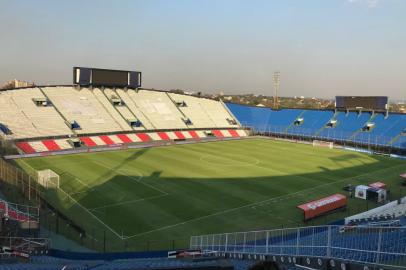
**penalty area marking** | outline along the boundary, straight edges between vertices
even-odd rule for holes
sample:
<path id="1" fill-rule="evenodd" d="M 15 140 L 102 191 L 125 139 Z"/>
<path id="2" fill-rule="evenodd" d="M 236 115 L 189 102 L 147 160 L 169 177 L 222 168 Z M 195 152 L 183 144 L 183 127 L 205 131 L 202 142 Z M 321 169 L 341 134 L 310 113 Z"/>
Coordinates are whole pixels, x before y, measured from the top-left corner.
<path id="1" fill-rule="evenodd" d="M 163 194 L 164 195 L 169 195 L 169 193 L 147 183 L 144 182 L 146 181 L 141 181 L 144 176 L 138 171 L 135 169 L 130 171 L 133 171 L 137 173 L 138 174 L 138 178 L 137 178 L 126 173 L 123 172 L 128 170 L 124 170 L 120 169 L 116 170 L 108 166 L 101 162 L 92 160 L 92 162 L 93 162 L 103 167 L 119 174 L 121 174 L 142 184 Z"/>
<path id="2" fill-rule="evenodd" d="M 100 207 L 89 208 L 90 211 L 97 211 L 98 209 L 102 209 L 107 208 L 114 207 L 122 205 L 135 203 L 138 202 L 150 200 L 166 196 L 168 196 L 168 194 L 162 194 L 158 195 L 149 197 L 132 200 L 121 202 L 111 204 L 107 205 L 99 206 Z"/>

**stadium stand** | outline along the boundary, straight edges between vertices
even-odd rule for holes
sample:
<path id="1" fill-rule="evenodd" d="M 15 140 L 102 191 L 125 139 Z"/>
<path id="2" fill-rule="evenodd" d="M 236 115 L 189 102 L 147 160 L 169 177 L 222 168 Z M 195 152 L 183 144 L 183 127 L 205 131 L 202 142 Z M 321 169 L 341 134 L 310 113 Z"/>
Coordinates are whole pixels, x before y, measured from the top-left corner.
<path id="1" fill-rule="evenodd" d="M 28 138 L 37 137 L 40 132 L 31 120 L 27 116 L 18 106 L 14 101 L 13 96 L 13 91 L 0 92 L 0 122 L 4 125 L 10 130 L 12 134 L 8 135 L 3 133 L 3 136 L 7 136 L 9 138 L 17 139 L 24 138 Z"/>
<path id="2" fill-rule="evenodd" d="M 335 118 L 337 122 L 336 126 L 331 128 L 327 128 L 323 130 L 318 135 L 323 138 L 330 139 L 346 140 L 351 138 L 351 137 L 356 131 L 360 130 L 371 117 L 371 113 L 366 113 L 348 112 L 350 113 L 342 112 L 338 112 Z"/>
<path id="3" fill-rule="evenodd" d="M 14 143 L 22 153 L 29 154 L 67 150 L 71 150 L 78 146 L 74 141 L 80 142 L 87 147 L 101 147 L 135 143 L 176 140 L 191 140 L 211 138 L 236 138 L 248 136 L 246 132 L 240 129 L 239 123 L 225 105 L 221 102 L 208 99 L 151 90 L 127 90 L 123 89 L 74 87 L 66 86 L 48 86 L 46 87 L 34 87 L 0 92 L 0 135 L 7 140 L 18 140 Z"/>
<path id="4" fill-rule="evenodd" d="M 64 123 L 62 117 L 60 116 L 52 105 L 53 104 L 48 104 L 46 98 L 38 88 L 31 89 L 25 89 L 10 91 L 11 97 L 12 100 L 21 112 L 31 121 L 33 126 L 36 128 L 37 132 L 36 136 L 64 136 L 72 134 L 68 127 Z M 35 100 L 37 103 L 36 105 Z"/>
<path id="5" fill-rule="evenodd" d="M 146 129 L 155 129 L 155 127 L 145 115 L 137 106 L 130 95 L 131 91 L 125 91 L 121 89 L 117 89 L 116 92 L 126 105 L 127 107 L 137 119 L 141 122 L 142 126 Z"/>
<path id="6" fill-rule="evenodd" d="M 284 131 L 292 125 L 293 125 L 294 121 L 303 114 L 302 110 L 289 109 L 286 109 L 282 110 L 272 111 L 271 114 L 268 124 L 271 126 L 277 127 L 281 127 L 280 131 Z"/>
<path id="7" fill-rule="evenodd" d="M 132 129 L 129 123 L 130 122 L 127 122 L 125 118 L 123 118 L 120 114 L 115 108 L 112 103 L 108 100 L 106 96 L 102 90 L 96 88 L 92 91 L 97 100 L 99 101 L 110 115 L 121 128 L 124 131 L 131 131 Z"/>
<path id="8" fill-rule="evenodd" d="M 374 125 L 373 129 L 369 131 L 365 131 L 361 132 L 355 136 L 354 140 L 364 142 L 370 142 L 371 138 L 378 137 L 380 138 L 377 143 L 385 144 L 389 144 L 393 138 L 399 135 L 406 127 L 406 121 L 404 115 L 396 114 L 390 114 L 386 118 L 384 114 L 377 114 L 372 121 Z"/>
<path id="9" fill-rule="evenodd" d="M 146 115 L 152 124 L 156 129 L 183 129 L 187 128 L 186 124 L 182 120 L 182 115 L 171 99 L 168 96 L 166 92 L 153 91 L 143 90 L 139 90 L 138 92 L 132 91 L 127 92 L 138 108 L 143 111 L 144 115 Z"/>
<path id="10" fill-rule="evenodd" d="M 288 130 L 289 133 L 294 134 L 307 136 L 309 135 L 313 135 L 315 130 L 319 130 L 323 128 L 329 120 L 333 117 L 334 113 L 331 111 L 320 111 L 310 110 L 306 110 L 301 113 L 299 118 L 302 118 L 302 122 L 298 121 L 298 125 L 291 125 L 289 129 Z"/>
<path id="11" fill-rule="evenodd" d="M 325 140 L 338 141 L 344 141 L 371 145 L 392 146 L 393 148 L 406 149 L 406 137 L 405 133 L 406 125 L 406 115 L 391 113 L 386 116 L 382 113 L 360 112 L 362 113 L 352 111 L 348 112 L 340 111 L 334 112 L 330 110 L 323 111 L 317 110 L 285 109 L 275 111 L 268 108 L 253 107 L 242 105 L 228 103 L 227 106 L 240 122 L 244 126 L 252 128 L 256 133 L 265 133 L 291 135 Z M 336 121 L 330 128 L 327 124 L 333 120 Z M 364 128 L 373 123 L 370 129 Z"/>
<path id="12" fill-rule="evenodd" d="M 169 93 L 169 95 L 174 101 L 178 106 L 179 110 L 183 112 L 186 117 L 191 120 L 191 127 L 198 128 L 205 128 L 217 126 L 215 124 L 206 112 L 200 102 L 200 99 L 191 96 Z"/>
<path id="13" fill-rule="evenodd" d="M 207 260 L 198 261 L 162 258 L 150 258 L 128 259 L 115 260 L 111 261 L 103 260 L 75 260 L 63 259 L 47 256 L 33 256 L 29 264 L 20 262 L 16 263 L 2 264 L 3 269 L 14 270 L 33 270 L 37 269 L 41 270 L 80 269 L 111 270 L 161 269 L 222 269 L 219 261 L 215 258 Z M 223 269 L 233 269 L 229 267 Z"/>
<path id="14" fill-rule="evenodd" d="M 200 98 L 199 102 L 204 109 L 211 120 L 212 120 L 216 127 L 222 128 L 227 127 L 238 127 L 238 124 L 236 122 L 232 122 L 233 117 L 225 110 L 224 105 L 220 102 L 204 98 Z"/>
<path id="15" fill-rule="evenodd" d="M 75 121 L 79 124 L 80 128 L 74 132 L 80 134 L 99 133 L 103 133 L 123 131 L 122 127 L 117 122 L 94 96 L 90 89 L 85 88 L 78 90 L 73 87 L 44 87 L 43 91 L 56 107 L 68 121 Z"/>
<path id="16" fill-rule="evenodd" d="M 138 123 L 137 125 L 133 124 L 131 129 L 138 130 L 144 130 L 143 124 L 139 119 L 127 106 L 123 99 L 121 99 L 118 93 L 117 93 L 112 89 L 105 89 L 104 92 L 107 97 L 121 116 L 123 118 L 124 118 L 127 123 Z"/>
<path id="17" fill-rule="evenodd" d="M 269 108 L 254 107 L 239 105 L 237 104 L 227 103 L 227 106 L 238 119 L 243 126 L 251 127 L 258 131 L 265 131 L 269 129 L 269 118 L 270 120 L 272 110 L 268 109 Z"/>
<path id="18" fill-rule="evenodd" d="M 262 255 L 285 256 L 294 256 L 296 261 L 300 257 L 304 257 L 306 266 L 312 266 L 311 261 L 316 262 L 317 269 L 331 269 L 329 268 L 321 268 L 322 264 L 317 265 L 318 262 L 327 259 L 347 261 L 358 263 L 384 265 L 395 267 L 390 269 L 404 269 L 404 260 L 406 256 L 405 247 L 402 240 L 406 232 L 402 227 L 367 227 L 363 226 L 359 227 L 349 226 L 317 226 L 315 227 L 309 227 L 260 231 L 194 236 L 191 240 L 191 248 L 199 249 L 219 257 L 246 259 L 261 258 Z"/>
<path id="19" fill-rule="evenodd" d="M 394 147 L 402 149 L 406 149 L 406 135 L 401 135 L 397 137 L 393 140 L 392 145 Z"/>
<path id="20" fill-rule="evenodd" d="M 398 218 L 406 216 L 406 197 L 399 200 L 390 202 L 386 204 L 379 207 L 374 208 L 365 212 L 354 215 L 346 218 L 345 221 L 346 224 L 355 223 L 359 223 L 364 221 L 379 220 L 385 220 Z"/>

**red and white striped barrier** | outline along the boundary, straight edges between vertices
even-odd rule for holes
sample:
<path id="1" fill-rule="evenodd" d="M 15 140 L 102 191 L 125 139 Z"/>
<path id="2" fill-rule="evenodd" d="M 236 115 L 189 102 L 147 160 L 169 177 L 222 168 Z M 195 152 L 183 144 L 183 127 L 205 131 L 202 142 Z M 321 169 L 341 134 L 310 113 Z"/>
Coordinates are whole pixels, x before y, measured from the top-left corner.
<path id="1" fill-rule="evenodd" d="M 232 138 L 230 137 L 238 138 L 248 136 L 244 130 L 236 130 L 232 129 L 222 130 L 214 129 L 212 130 L 197 130 L 179 131 L 135 133 L 126 134 L 104 135 L 81 137 L 79 139 L 86 147 L 109 146 L 120 145 L 125 144 L 147 142 L 193 139 L 197 140 L 207 138 L 209 133 L 213 135 L 217 138 Z M 48 140 L 25 142 L 19 142 L 15 144 L 20 150 L 26 154 L 56 151 L 71 149 L 73 148 L 67 144 L 67 139 L 60 139 L 56 140 Z"/>

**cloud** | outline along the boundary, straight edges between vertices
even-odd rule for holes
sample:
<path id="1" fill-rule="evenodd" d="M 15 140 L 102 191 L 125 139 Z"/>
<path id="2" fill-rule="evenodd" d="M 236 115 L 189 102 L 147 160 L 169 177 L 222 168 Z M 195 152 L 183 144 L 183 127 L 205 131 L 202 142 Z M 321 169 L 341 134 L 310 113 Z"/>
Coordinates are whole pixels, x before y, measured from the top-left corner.
<path id="1" fill-rule="evenodd" d="M 346 0 L 350 3 L 359 3 L 367 5 L 370 8 L 375 8 L 378 4 L 381 1 L 379 0 Z"/>

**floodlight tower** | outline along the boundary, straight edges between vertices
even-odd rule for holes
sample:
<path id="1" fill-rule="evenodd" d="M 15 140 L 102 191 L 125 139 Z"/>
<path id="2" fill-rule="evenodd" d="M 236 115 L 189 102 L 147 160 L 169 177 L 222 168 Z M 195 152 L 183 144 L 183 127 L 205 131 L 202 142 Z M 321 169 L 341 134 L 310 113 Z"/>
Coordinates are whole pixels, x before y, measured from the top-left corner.
<path id="1" fill-rule="evenodd" d="M 274 98 L 274 109 L 278 109 L 278 95 L 280 84 L 280 71 L 275 71 L 273 74 L 273 84 L 275 93 Z"/>

